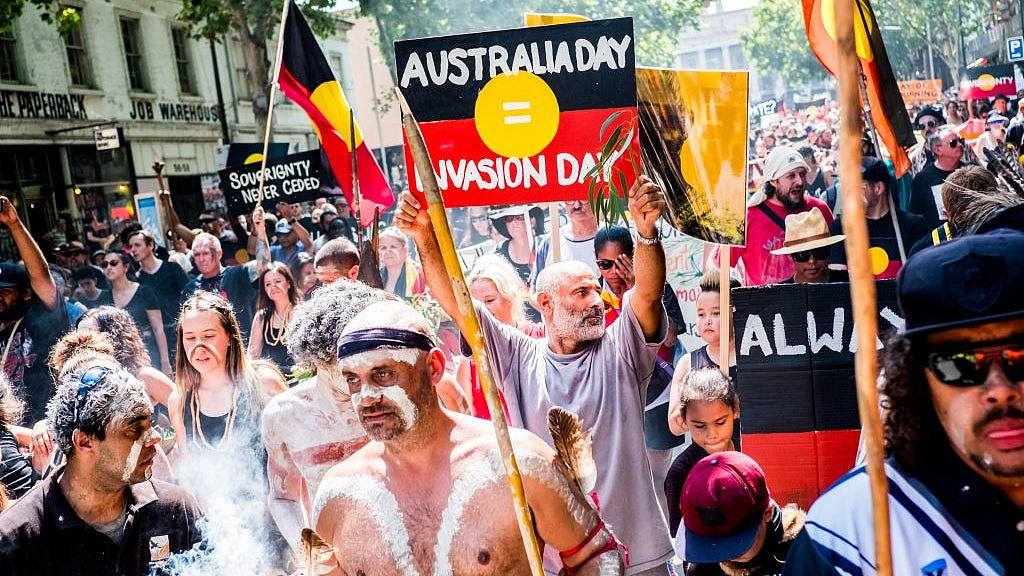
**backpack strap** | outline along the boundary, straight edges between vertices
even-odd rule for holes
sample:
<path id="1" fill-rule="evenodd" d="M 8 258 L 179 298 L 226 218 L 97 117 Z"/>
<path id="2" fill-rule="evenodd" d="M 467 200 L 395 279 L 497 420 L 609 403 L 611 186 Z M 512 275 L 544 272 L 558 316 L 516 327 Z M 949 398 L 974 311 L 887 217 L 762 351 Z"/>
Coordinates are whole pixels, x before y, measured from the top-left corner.
<path id="1" fill-rule="evenodd" d="M 778 226 L 781 230 L 785 231 L 785 221 L 769 208 L 766 206 L 764 201 L 756 206 L 762 213 Z"/>

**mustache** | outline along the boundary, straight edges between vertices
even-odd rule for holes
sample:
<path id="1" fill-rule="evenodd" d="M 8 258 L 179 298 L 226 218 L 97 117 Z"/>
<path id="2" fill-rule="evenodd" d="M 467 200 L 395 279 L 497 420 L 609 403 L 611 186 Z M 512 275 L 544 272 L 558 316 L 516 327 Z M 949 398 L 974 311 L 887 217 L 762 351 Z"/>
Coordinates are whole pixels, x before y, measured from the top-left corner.
<path id="1" fill-rule="evenodd" d="M 1010 418 L 1024 421 L 1024 409 L 1016 406 L 1004 406 L 1006 407 L 995 408 L 991 410 L 979 421 L 974 426 L 974 431 L 976 435 L 981 435 L 984 427 L 991 423 L 1001 419 Z"/>

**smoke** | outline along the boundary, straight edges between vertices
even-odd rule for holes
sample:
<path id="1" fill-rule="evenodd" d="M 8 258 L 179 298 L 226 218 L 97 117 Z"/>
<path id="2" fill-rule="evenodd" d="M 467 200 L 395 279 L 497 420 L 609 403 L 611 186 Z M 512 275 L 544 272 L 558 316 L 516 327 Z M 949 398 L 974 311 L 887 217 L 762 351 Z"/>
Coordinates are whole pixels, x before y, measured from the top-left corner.
<path id="1" fill-rule="evenodd" d="M 192 449 L 176 466 L 176 472 L 181 486 L 197 498 L 205 516 L 197 522 L 204 539 L 191 549 L 172 556 L 150 572 L 150 576 L 207 576 L 213 574 L 225 576 L 244 576 L 282 573 L 281 548 L 283 542 L 275 530 L 266 506 L 268 489 L 265 473 L 265 457 L 239 438 L 251 438 L 236 424 L 228 450 L 222 451 Z"/>

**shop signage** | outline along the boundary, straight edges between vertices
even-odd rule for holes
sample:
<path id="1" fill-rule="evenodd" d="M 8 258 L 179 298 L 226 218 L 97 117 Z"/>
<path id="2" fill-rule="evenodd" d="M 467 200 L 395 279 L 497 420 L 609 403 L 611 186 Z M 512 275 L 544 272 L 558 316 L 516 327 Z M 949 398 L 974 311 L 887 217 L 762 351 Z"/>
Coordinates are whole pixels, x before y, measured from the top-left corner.
<path id="1" fill-rule="evenodd" d="M 85 103 L 85 96 L 81 94 L 68 94 L 28 91 L 20 91 L 0 90 L 0 118 L 59 119 L 57 120 L 88 119 Z"/>
<path id="2" fill-rule="evenodd" d="M 204 103 L 195 104 L 176 102 L 155 101 L 142 99 L 132 99 L 129 116 L 132 120 L 147 121 L 155 121 L 185 123 L 216 123 L 219 119 L 218 106 Z"/>
<path id="3" fill-rule="evenodd" d="M 120 144 L 119 130 L 115 126 L 115 128 L 98 129 L 94 131 L 94 137 L 97 150 L 109 150 L 119 148 Z"/>

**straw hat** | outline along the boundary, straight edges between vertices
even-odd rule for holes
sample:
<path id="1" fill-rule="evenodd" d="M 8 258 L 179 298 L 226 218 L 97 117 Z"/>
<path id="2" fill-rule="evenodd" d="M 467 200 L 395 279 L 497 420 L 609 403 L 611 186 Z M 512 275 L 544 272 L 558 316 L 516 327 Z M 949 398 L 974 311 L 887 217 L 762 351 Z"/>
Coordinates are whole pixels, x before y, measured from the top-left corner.
<path id="1" fill-rule="evenodd" d="M 785 239 L 782 248 L 770 251 L 774 255 L 787 255 L 802 251 L 810 250 L 835 244 L 844 240 L 845 235 L 830 236 L 829 227 L 820 210 L 815 206 L 810 211 L 788 215 L 785 220 Z"/>

